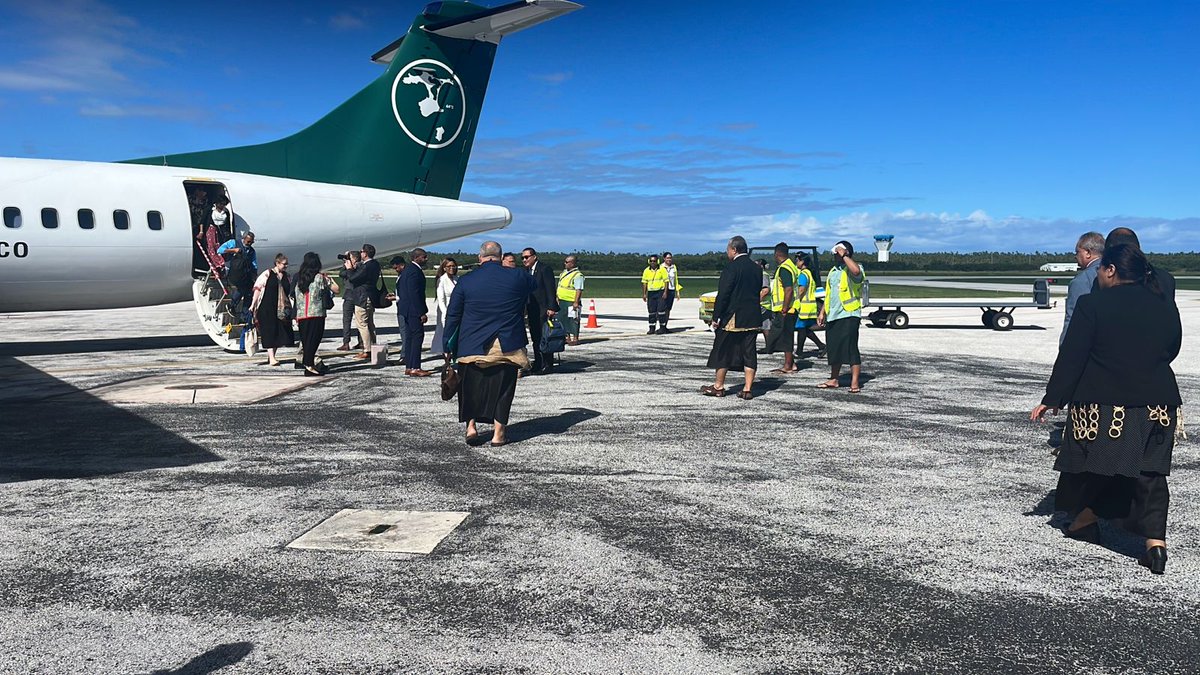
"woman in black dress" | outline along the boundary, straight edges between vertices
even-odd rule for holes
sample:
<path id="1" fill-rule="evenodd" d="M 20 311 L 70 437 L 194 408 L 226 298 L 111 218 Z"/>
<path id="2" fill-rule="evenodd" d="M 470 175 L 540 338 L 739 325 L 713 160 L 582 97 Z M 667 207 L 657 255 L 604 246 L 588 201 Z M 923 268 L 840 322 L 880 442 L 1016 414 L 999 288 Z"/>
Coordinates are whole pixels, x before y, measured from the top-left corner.
<path id="1" fill-rule="evenodd" d="M 255 282 L 253 299 L 251 309 L 254 315 L 261 345 L 267 352 L 270 366 L 277 366 L 281 364 L 276 357 L 276 350 L 281 347 L 294 345 L 295 341 L 292 325 L 293 309 L 291 300 L 292 290 L 291 279 L 287 273 L 288 259 L 280 252 L 275 258 L 275 265 L 261 274 Z"/>
<path id="2" fill-rule="evenodd" d="M 1070 407 L 1070 417 L 1054 468 L 1060 472 L 1055 498 L 1057 510 L 1065 511 L 1074 518 L 1063 532 L 1069 537 L 1096 543 L 1099 539 L 1098 518 L 1122 520 L 1125 528 L 1146 538 L 1146 552 L 1138 561 L 1156 574 L 1163 574 L 1166 562 L 1166 528 L 1169 493 L 1167 484 L 1181 400 L 1171 363 L 1179 353 L 1182 333 L 1178 308 L 1165 299 L 1143 253 L 1135 245 L 1119 244 L 1105 249 L 1098 273 L 1098 290 L 1079 299 L 1041 404 L 1032 409 L 1031 420 L 1041 421 L 1046 411 Z"/>

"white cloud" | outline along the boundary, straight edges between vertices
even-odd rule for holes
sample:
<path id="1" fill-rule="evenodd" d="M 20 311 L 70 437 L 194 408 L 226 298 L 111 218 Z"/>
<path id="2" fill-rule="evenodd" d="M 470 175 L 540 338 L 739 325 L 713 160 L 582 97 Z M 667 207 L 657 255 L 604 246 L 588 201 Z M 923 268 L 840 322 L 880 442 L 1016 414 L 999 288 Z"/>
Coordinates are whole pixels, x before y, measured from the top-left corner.
<path id="1" fill-rule="evenodd" d="M 1200 234 L 1200 217 L 1173 219 L 1146 217 L 1117 216 L 1081 220 L 1068 218 L 1049 219 L 1024 217 L 1017 215 L 995 218 L 980 209 L 965 215 L 946 212 L 917 212 L 911 208 L 895 212 L 887 210 L 859 211 L 823 218 L 795 213 L 776 216 L 744 216 L 735 218 L 729 226 L 713 232 L 709 238 L 719 238 L 740 234 L 757 246 L 784 240 L 791 244 L 825 244 L 844 238 L 866 250 L 875 234 L 895 234 L 894 251 L 953 251 L 957 252 L 980 251 L 1069 251 L 1080 234 L 1094 230 L 1104 234 L 1118 226 L 1129 227 L 1137 232 L 1145 250 L 1156 252 L 1173 252 L 1194 250 Z"/>
<path id="2" fill-rule="evenodd" d="M 91 0 L 66 0 L 53 3 L 29 3 L 16 6 L 30 24 L 19 27 L 31 35 L 30 44 L 36 45 L 31 57 L 14 64 L 0 64 L 0 88 L 40 92 L 78 92 L 103 91 L 107 93 L 130 92 L 136 89 L 125 72 L 128 67 L 158 63 L 155 59 L 130 47 L 130 37 L 139 27 L 133 19 L 102 3 Z M 137 44 L 145 44 L 148 36 L 142 34 Z"/>
<path id="3" fill-rule="evenodd" d="M 134 117 L 144 117 L 183 121 L 197 121 L 208 117 L 207 112 L 202 108 L 182 106 L 177 107 L 158 105 L 122 105 L 104 102 L 96 102 L 80 107 L 79 112 L 82 116 L 119 118 Z"/>
<path id="4" fill-rule="evenodd" d="M 349 13 L 343 12 L 330 18 L 329 21 L 330 26 L 337 30 L 346 31 L 360 29 L 366 27 L 366 23 L 364 19 Z"/>
<path id="5" fill-rule="evenodd" d="M 573 72 L 566 71 L 564 72 L 556 72 L 541 74 L 536 74 L 529 76 L 533 79 L 551 85 L 559 85 L 564 83 L 573 77 Z"/>

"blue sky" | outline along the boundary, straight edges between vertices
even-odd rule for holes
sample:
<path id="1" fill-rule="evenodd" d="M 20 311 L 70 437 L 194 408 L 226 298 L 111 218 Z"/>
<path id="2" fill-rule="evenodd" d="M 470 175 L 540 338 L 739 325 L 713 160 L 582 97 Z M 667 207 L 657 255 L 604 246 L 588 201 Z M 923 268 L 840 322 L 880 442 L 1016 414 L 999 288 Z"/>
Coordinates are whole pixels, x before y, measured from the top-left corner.
<path id="1" fill-rule="evenodd" d="M 1080 232 L 1134 226 L 1148 251 L 1196 250 L 1200 229 L 1200 2 L 717 2 L 590 0 L 585 9 L 505 39 L 497 57 L 462 197 L 509 206 L 515 221 L 499 238 L 508 246 L 608 251 L 714 251 L 734 232 L 756 244 L 829 244 L 844 237 L 869 250 L 872 233 L 895 233 L 897 250 L 1069 250 Z M 0 2 L 0 156 L 109 160 L 261 142 L 304 128 L 382 73 L 368 56 L 403 33 L 424 2 L 352 3 L 162 3 L 68 0 L 54 3 Z"/>

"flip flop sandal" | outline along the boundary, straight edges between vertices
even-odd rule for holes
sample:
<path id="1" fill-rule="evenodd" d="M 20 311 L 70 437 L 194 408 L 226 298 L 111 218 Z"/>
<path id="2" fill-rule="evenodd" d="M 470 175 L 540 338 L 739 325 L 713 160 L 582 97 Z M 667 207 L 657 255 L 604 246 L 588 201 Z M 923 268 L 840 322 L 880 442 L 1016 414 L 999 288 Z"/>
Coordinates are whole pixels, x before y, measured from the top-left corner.
<path id="1" fill-rule="evenodd" d="M 815 386 L 821 389 L 826 389 L 839 388 L 841 385 L 834 384 L 832 385 L 827 382 L 822 382 Z"/>
<path id="2" fill-rule="evenodd" d="M 861 392 L 862 391 L 861 387 L 852 387 L 847 391 L 852 394 L 856 394 Z"/>

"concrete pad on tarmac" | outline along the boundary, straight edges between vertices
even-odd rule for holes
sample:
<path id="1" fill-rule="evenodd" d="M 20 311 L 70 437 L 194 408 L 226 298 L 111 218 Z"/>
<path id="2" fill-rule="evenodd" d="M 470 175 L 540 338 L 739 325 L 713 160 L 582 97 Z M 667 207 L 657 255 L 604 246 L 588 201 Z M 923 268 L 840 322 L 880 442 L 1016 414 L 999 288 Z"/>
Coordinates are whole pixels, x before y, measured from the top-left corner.
<path id="1" fill-rule="evenodd" d="M 434 512 L 343 509 L 288 545 L 288 548 L 303 549 L 428 554 L 471 514 L 467 512 Z"/>
<path id="2" fill-rule="evenodd" d="M 292 392 L 316 384 L 319 380 L 289 376 L 210 375 L 204 376 L 173 375 L 162 375 L 135 379 L 121 383 L 98 387 L 87 392 L 104 402 L 122 404 L 251 404 Z"/>

